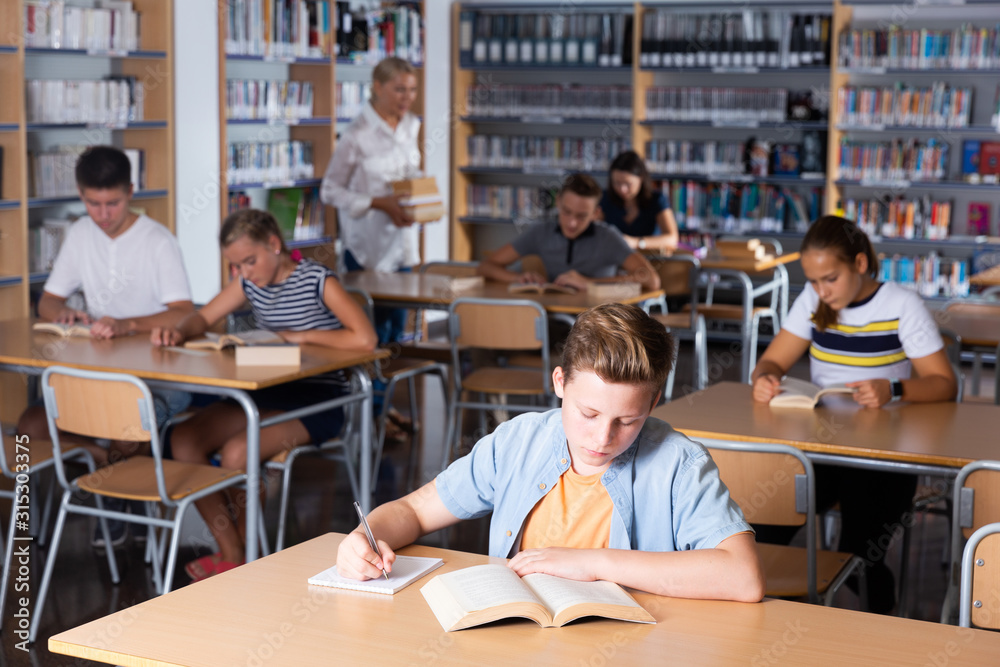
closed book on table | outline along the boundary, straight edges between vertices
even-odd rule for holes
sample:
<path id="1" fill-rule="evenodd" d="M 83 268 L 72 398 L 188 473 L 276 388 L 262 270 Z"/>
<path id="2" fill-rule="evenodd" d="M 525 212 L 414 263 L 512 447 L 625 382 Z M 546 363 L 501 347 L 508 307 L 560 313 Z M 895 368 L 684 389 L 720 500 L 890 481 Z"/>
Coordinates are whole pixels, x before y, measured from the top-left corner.
<path id="1" fill-rule="evenodd" d="M 301 353 L 300 346 L 296 344 L 273 344 L 266 345 L 239 346 L 235 348 L 235 361 L 237 366 L 278 366 L 297 367 L 301 365 Z"/>

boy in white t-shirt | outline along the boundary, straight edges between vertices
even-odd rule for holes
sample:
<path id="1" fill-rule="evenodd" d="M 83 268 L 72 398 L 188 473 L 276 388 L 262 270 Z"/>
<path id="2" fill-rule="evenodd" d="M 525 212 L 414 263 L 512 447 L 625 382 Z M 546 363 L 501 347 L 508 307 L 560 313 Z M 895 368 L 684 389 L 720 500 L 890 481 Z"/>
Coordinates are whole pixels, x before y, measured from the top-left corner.
<path id="1" fill-rule="evenodd" d="M 166 228 L 146 216 L 130 212 L 129 205 L 133 191 L 130 161 L 123 151 L 111 146 L 92 146 L 83 153 L 76 164 L 75 175 L 80 195 L 88 214 L 70 226 L 38 304 L 38 319 L 45 321 L 89 324 L 93 338 L 106 339 L 150 331 L 155 327 L 170 327 L 195 310 L 177 239 Z M 88 446 L 99 466 L 138 453 L 135 443 L 112 443 L 106 450 L 91 439 L 67 434 L 64 440 Z M 158 422 L 162 422 L 189 405 L 190 396 L 183 391 L 156 390 L 154 394 Z M 42 440 L 50 438 L 43 405 L 36 405 L 25 411 L 18 423 L 18 433 Z M 66 300 L 80 290 L 86 302 L 85 309 L 71 308 Z"/>

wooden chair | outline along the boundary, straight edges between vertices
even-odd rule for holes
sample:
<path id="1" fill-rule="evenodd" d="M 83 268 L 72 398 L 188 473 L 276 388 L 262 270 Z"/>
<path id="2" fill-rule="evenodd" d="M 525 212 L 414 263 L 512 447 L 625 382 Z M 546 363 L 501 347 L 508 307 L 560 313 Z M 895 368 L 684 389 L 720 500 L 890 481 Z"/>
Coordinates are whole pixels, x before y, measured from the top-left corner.
<path id="1" fill-rule="evenodd" d="M 0 489 L 0 498 L 9 499 L 11 506 L 8 529 L 3 554 L 4 562 L 2 572 L 3 579 L 0 585 L 0 628 L 5 618 L 3 613 L 7 596 L 19 516 L 27 512 L 21 501 L 25 496 L 18 488 L 30 488 L 32 503 L 40 503 L 38 481 L 44 471 L 55 466 L 53 444 L 47 440 L 33 440 L 19 444 L 15 438 L 8 444 L 0 426 L 0 469 L 3 475 L 15 483 L 12 489 Z M 89 452 L 83 448 L 71 447 L 62 452 L 63 459 L 67 461 L 74 460 L 86 466 L 89 472 L 95 471 L 95 464 Z M 43 544 L 45 540 L 45 528 L 48 524 L 52 497 L 49 492 L 42 512 L 36 544 Z"/>
<path id="2" fill-rule="evenodd" d="M 128 375 L 50 366 L 42 376 L 41 383 L 53 449 L 56 478 L 64 491 L 31 623 L 29 643 L 36 639 L 67 514 L 97 516 L 107 545 L 111 543 L 106 520 L 111 519 L 146 525 L 154 559 L 153 574 L 158 593 L 167 593 L 171 588 L 182 522 L 188 509 L 194 501 L 223 489 L 243 484 L 246 478 L 245 472 L 206 465 L 189 464 L 163 459 L 152 397 L 145 382 Z M 150 443 L 152 456 L 134 456 L 71 480 L 67 478 L 60 441 L 60 431 L 96 438 Z M 161 518 L 158 513 L 133 514 L 105 509 L 102 500 L 105 496 L 159 504 L 173 514 L 172 519 Z M 172 531 L 165 572 L 161 571 L 156 527 Z M 106 549 L 112 582 L 118 584 L 119 576 L 113 549 Z M 97 507 L 81 504 L 80 496 L 93 494 Z"/>
<path id="3" fill-rule="evenodd" d="M 517 412 L 547 410 L 554 406 L 556 399 L 552 389 L 546 311 L 534 301 L 510 299 L 496 300 L 463 297 L 455 300 L 449 308 L 449 338 L 452 356 L 452 395 L 446 442 L 441 468 L 447 467 L 461 433 L 461 416 L 467 408 L 480 411 L 481 421 L 485 419 L 485 411 L 497 408 L 496 404 L 485 401 L 487 395 L 519 396 L 537 400 L 539 404 L 511 404 L 504 406 L 508 411 Z M 491 366 L 478 367 L 463 376 L 461 352 L 474 349 L 537 352 L 542 359 L 540 369 Z M 463 400 L 463 392 L 473 392 L 479 395 L 479 400 Z"/>
<path id="4" fill-rule="evenodd" d="M 705 317 L 698 311 L 696 283 L 700 265 L 696 257 L 688 255 L 677 255 L 670 257 L 652 257 L 651 261 L 661 280 L 661 286 L 665 297 L 657 302 L 660 308 L 660 314 L 650 314 L 666 327 L 676 339 L 693 340 L 695 361 L 692 371 L 692 386 L 696 389 L 703 389 L 708 383 L 707 344 L 707 333 Z M 671 297 L 689 297 L 695 306 L 685 312 L 669 313 L 666 299 Z"/>
<path id="5" fill-rule="evenodd" d="M 988 524 L 1000 522 L 1000 461 L 983 460 L 971 463 L 963 467 L 955 478 L 953 500 L 953 513 L 950 538 L 951 546 L 951 557 L 948 587 L 942 610 L 941 623 L 952 622 L 955 606 L 959 593 L 962 566 L 963 540 L 970 539 L 975 531 Z"/>
<path id="6" fill-rule="evenodd" d="M 766 594 L 773 597 L 807 597 L 812 604 L 822 601 L 827 606 L 831 605 L 836 592 L 850 575 L 858 577 L 862 609 L 867 608 L 864 581 L 864 561 L 853 554 L 821 550 L 818 546 L 815 506 L 815 477 L 812 464 L 801 451 L 785 445 L 703 440 L 720 470 L 720 476 L 749 522 L 762 524 L 806 527 L 806 548 L 767 544 L 756 545 L 768 580 Z"/>
<path id="7" fill-rule="evenodd" d="M 952 300 L 946 303 L 943 310 L 953 314 L 970 315 L 977 318 L 996 320 L 1000 319 L 1000 304 L 995 297 L 995 293 L 989 293 L 989 298 L 977 299 L 973 298 Z M 993 347 L 975 346 L 971 348 L 973 359 L 973 365 L 971 383 L 969 388 L 968 395 L 975 397 L 979 396 L 983 361 L 984 356 L 995 351 Z M 995 395 L 994 401 L 1000 405 L 1000 398 Z"/>
<path id="8" fill-rule="evenodd" d="M 974 625 L 981 628 L 1000 630 L 1000 522 L 984 525 L 971 535 L 964 549 L 962 561 L 959 626 L 968 628 Z"/>
<path id="9" fill-rule="evenodd" d="M 384 445 L 388 412 L 392 404 L 394 393 L 399 382 L 406 381 L 408 390 L 409 407 L 413 426 L 410 451 L 407 488 L 412 490 L 418 464 L 417 455 L 419 450 L 417 446 L 419 433 L 416 378 L 423 375 L 436 377 L 440 380 L 446 419 L 448 414 L 448 367 L 444 364 L 425 359 L 400 355 L 392 357 L 373 366 L 374 378 L 384 384 L 384 389 L 376 390 L 383 398 L 380 413 L 377 417 L 376 443 L 373 474 L 377 474 L 377 468 Z M 362 307 L 374 322 L 374 303 L 370 295 L 362 289 L 346 288 L 348 292 Z"/>
<path id="10" fill-rule="evenodd" d="M 701 275 L 707 279 L 705 297 L 700 302 L 696 299 L 687 308 L 696 308 L 708 321 L 722 321 L 735 322 L 739 325 L 742 353 L 741 382 L 748 382 L 756 361 L 760 323 L 765 318 L 769 318 L 776 333 L 780 328 L 781 321 L 787 311 L 788 276 L 786 267 L 779 265 L 774 269 L 755 276 L 764 279 L 766 286 L 757 287 L 749 274 L 744 271 L 733 269 L 701 267 Z M 714 301 L 715 285 L 722 280 L 732 281 L 741 295 L 740 304 L 719 304 Z M 780 240 L 760 237 L 760 241 L 776 256 L 781 255 L 783 250 Z M 768 296 L 768 306 L 757 306 L 754 300 L 761 296 Z M 744 241 L 744 237 L 735 237 Z"/>

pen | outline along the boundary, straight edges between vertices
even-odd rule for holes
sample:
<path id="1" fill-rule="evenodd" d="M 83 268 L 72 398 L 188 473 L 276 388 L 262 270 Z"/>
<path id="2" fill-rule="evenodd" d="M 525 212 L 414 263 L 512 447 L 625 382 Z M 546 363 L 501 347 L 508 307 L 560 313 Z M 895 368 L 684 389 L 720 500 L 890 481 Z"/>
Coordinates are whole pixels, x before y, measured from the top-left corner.
<path id="1" fill-rule="evenodd" d="M 382 556 L 370 527 L 358 502 L 354 501 L 354 507 L 360 519 L 361 524 L 366 534 L 370 546 L 378 555 L 381 560 Z M 386 580 L 388 580 L 388 576 L 383 566 L 382 573 Z"/>

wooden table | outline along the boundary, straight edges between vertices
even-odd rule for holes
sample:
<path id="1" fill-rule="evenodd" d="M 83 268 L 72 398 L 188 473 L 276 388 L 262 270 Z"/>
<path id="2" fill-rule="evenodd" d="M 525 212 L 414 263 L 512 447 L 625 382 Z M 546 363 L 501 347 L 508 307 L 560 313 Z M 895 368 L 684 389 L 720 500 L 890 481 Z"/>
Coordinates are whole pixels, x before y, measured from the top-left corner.
<path id="1" fill-rule="evenodd" d="M 250 489 L 259 487 L 260 474 L 259 437 L 260 429 L 290 419 L 356 402 L 361 402 L 363 413 L 371 415 L 372 386 L 363 364 L 390 356 L 386 350 L 363 353 L 325 348 L 311 345 L 302 346 L 302 363 L 298 368 L 276 367 L 237 367 L 232 350 L 216 352 L 154 347 L 147 336 L 134 336 L 105 340 L 74 337 L 67 338 L 31 331 L 31 322 L 27 318 L 0 322 L 0 370 L 40 375 L 45 368 L 58 365 L 91 370 L 126 373 L 142 378 L 154 386 L 160 385 L 191 392 L 212 394 L 232 398 L 240 404 L 247 416 L 247 484 Z M 321 374 L 336 370 L 350 370 L 360 384 L 361 392 L 306 407 L 306 412 L 299 411 L 261 420 L 256 406 L 246 392 Z M 372 469 L 371 418 L 361 418 L 360 490 L 366 513 L 370 508 Z M 256 534 L 259 494 L 248 492 L 247 523 L 249 535 Z M 257 540 L 247 540 L 246 557 L 249 562 L 257 557 Z"/>
<path id="2" fill-rule="evenodd" d="M 751 386 L 739 383 L 723 382 L 655 408 L 652 413 L 695 440 L 719 440 L 787 444 L 806 452 L 815 460 L 856 467 L 954 475 L 959 468 L 972 461 L 998 458 L 996 427 L 1000 422 L 1000 408 L 990 405 L 947 402 L 915 404 L 905 402 L 887 405 L 880 409 L 863 409 L 845 397 L 830 407 L 819 407 L 813 410 L 775 408 L 753 401 Z"/>
<path id="3" fill-rule="evenodd" d="M 575 294 L 549 293 L 545 294 L 523 293 L 511 294 L 506 283 L 487 281 L 483 286 L 454 291 L 448 276 L 415 272 L 401 273 L 379 273 L 372 271 L 358 271 L 345 274 L 342 278 L 343 285 L 365 290 L 378 304 L 392 307 L 437 309 L 446 310 L 456 298 L 463 297 L 501 299 L 527 299 L 537 302 L 549 313 L 576 315 L 592 307 L 610 301 L 589 295 L 585 291 Z M 617 302 L 633 304 L 663 296 L 662 290 L 652 290 L 624 299 L 613 299 Z"/>
<path id="4" fill-rule="evenodd" d="M 114 664 L 135 666 L 306 665 L 453 665 L 508 664 L 555 665 L 630 665 L 675 664 L 698 665 L 849 664 L 854 665 L 995 664 L 1000 651 L 1000 634 L 958 627 L 779 600 L 767 600 L 757 604 L 676 599 L 635 592 L 636 599 L 658 620 L 654 626 L 587 618 L 562 628 L 539 628 L 534 622 L 518 619 L 445 634 L 418 589 L 437 574 L 501 559 L 425 547 L 406 547 L 405 554 L 443 557 L 445 565 L 392 597 L 308 586 L 306 579 L 334 564 L 341 535 L 327 534 L 236 569 L 51 637 L 48 646 L 53 652 Z"/>

